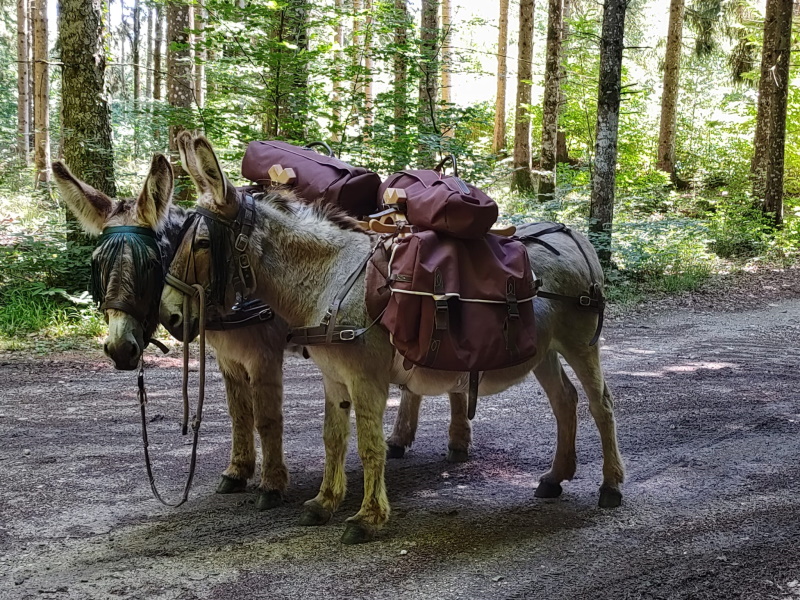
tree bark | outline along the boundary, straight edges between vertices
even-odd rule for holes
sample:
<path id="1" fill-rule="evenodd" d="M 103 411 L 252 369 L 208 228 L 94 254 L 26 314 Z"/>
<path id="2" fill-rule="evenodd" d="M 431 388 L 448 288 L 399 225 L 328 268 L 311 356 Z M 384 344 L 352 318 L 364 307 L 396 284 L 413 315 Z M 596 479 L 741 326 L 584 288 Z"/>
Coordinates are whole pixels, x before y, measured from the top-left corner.
<path id="1" fill-rule="evenodd" d="M 410 156 L 406 142 L 407 124 L 409 119 L 408 112 L 408 67 L 407 48 L 409 31 L 411 26 L 407 4 L 407 0 L 394 0 L 396 26 L 394 36 L 395 50 L 393 54 L 393 64 L 394 78 L 393 82 L 394 136 L 394 170 L 398 171 L 407 167 Z"/>
<path id="2" fill-rule="evenodd" d="M 17 152 L 22 164 L 28 165 L 28 154 L 30 130 L 30 122 L 29 117 L 30 113 L 29 76 L 29 33 L 28 4 L 27 0 L 17 0 L 17 63 L 18 69 L 17 86 L 18 101 L 17 114 Z"/>
<path id="3" fill-rule="evenodd" d="M 159 100 L 162 98 L 162 55 L 164 22 L 163 5 L 159 2 L 155 7 L 155 28 L 153 58 L 153 100 Z"/>
<path id="4" fill-rule="evenodd" d="M 500 0 L 500 7 L 497 56 L 497 70 L 495 116 L 493 133 L 492 152 L 498 154 L 506 148 L 506 95 L 507 73 L 508 29 L 509 0 Z"/>
<path id="5" fill-rule="evenodd" d="M 512 187 L 522 193 L 529 193 L 534 189 L 531 171 L 531 126 L 529 109 L 531 98 L 532 63 L 533 53 L 533 35 L 535 4 L 535 0 L 520 0 L 519 36 L 518 49 L 518 74 L 515 116 L 515 128 Z"/>
<path id="6" fill-rule="evenodd" d="M 140 0 L 135 0 L 133 12 L 133 33 L 131 45 L 131 53 L 133 65 L 133 91 L 134 113 L 138 115 L 141 90 L 140 48 L 141 34 L 141 13 Z"/>
<path id="7" fill-rule="evenodd" d="M 145 80 L 145 98 L 148 100 L 152 99 L 153 81 L 153 14 L 154 10 L 152 6 L 147 6 L 147 36 Z"/>
<path id="8" fill-rule="evenodd" d="M 27 0 L 27 6 L 28 24 L 27 29 L 29 37 L 28 46 L 28 83 L 29 87 L 28 96 L 29 100 L 28 105 L 29 110 L 28 117 L 29 128 L 28 143 L 28 154 L 31 155 L 34 150 L 35 144 L 35 135 L 34 131 L 35 125 L 35 98 L 36 94 L 35 81 L 35 65 L 33 57 L 34 0 Z"/>
<path id="9" fill-rule="evenodd" d="M 180 201 L 189 200 L 191 185 L 179 161 L 176 139 L 179 133 L 191 127 L 191 112 L 194 94 L 192 65 L 190 49 L 191 8 L 180 0 L 172 0 L 167 6 L 167 99 L 171 109 L 169 133 L 169 146 L 176 178 L 175 197 Z"/>
<path id="10" fill-rule="evenodd" d="M 558 120 L 560 109 L 560 86 L 562 31 L 563 26 L 563 0 L 549 0 L 549 7 L 543 105 L 542 140 L 540 166 L 540 170 L 550 175 L 539 174 L 538 200 L 542 202 L 553 200 L 555 196 L 555 189 L 556 185 Z"/>
<path id="11" fill-rule="evenodd" d="M 595 162 L 592 180 L 591 203 L 589 226 L 590 239 L 598 253 L 601 263 L 606 271 L 611 265 L 611 246 L 614 205 L 621 81 L 621 72 L 625 16 L 627 7 L 627 0 L 605 0 L 600 49 L 600 69 L 596 129 Z"/>
<path id="12" fill-rule="evenodd" d="M 196 32 L 194 41 L 195 45 L 195 97 L 198 108 L 203 109 L 205 102 L 205 89 L 206 81 L 205 68 L 207 53 L 205 46 L 205 34 L 204 30 L 206 17 L 206 11 L 202 6 L 198 5 L 195 9 L 194 13 L 195 21 L 194 28 Z"/>
<path id="13" fill-rule="evenodd" d="M 364 62 L 365 82 L 364 86 L 365 108 L 365 122 L 367 127 L 371 130 L 373 123 L 373 106 L 374 102 L 373 79 L 373 59 L 372 55 L 373 33 L 373 0 L 365 0 L 365 6 L 367 14 L 365 22 L 364 45 Z"/>
<path id="14" fill-rule="evenodd" d="M 451 103 L 452 96 L 451 91 L 451 77 L 452 59 L 450 46 L 452 23 L 452 5 L 451 0 L 441 0 L 441 16 L 442 30 L 441 53 L 441 98 L 443 103 L 447 104 Z"/>
<path id="15" fill-rule="evenodd" d="M 676 125 L 682 40 L 682 33 L 684 17 L 684 0 L 671 0 L 667 42 L 664 63 L 663 89 L 661 104 L 661 115 L 658 148 L 657 166 L 659 170 L 666 172 L 675 182 L 675 147 Z"/>
<path id="16" fill-rule="evenodd" d="M 789 79 L 789 68 L 793 6 L 792 0 L 768 0 L 765 18 L 757 119 L 752 166 L 753 194 L 756 199 L 763 199 L 763 210 L 777 227 L 783 219 L 783 186 L 786 120 Z"/>
<path id="17" fill-rule="evenodd" d="M 34 0 L 33 9 L 33 49 L 34 71 L 34 160 L 37 172 L 36 179 L 37 184 L 48 183 L 50 179 L 49 103 L 48 31 L 47 12 L 47 0 Z"/>
<path id="18" fill-rule="evenodd" d="M 438 104 L 438 62 L 439 20 L 438 16 L 439 0 L 422 0 L 421 11 L 420 38 L 420 70 L 419 93 L 419 128 L 420 138 L 418 148 L 419 161 L 420 165 L 431 165 L 436 161 L 435 150 L 429 144 L 422 140 L 424 136 L 431 136 L 438 133 L 438 127 L 436 123 L 436 111 Z"/>

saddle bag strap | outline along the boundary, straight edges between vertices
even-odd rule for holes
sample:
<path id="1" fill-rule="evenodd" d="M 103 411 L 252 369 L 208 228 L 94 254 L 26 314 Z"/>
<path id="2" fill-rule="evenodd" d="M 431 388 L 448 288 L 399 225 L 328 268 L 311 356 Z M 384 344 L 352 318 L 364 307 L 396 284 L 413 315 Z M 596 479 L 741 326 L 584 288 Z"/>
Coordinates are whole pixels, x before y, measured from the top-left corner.
<path id="1" fill-rule="evenodd" d="M 434 272 L 434 299 L 435 307 L 434 322 L 435 326 L 432 333 L 425 362 L 426 367 L 434 364 L 440 348 L 444 333 L 449 328 L 449 310 L 441 271 L 437 268 Z"/>
<path id="2" fill-rule="evenodd" d="M 476 413 L 478 390 L 480 379 L 478 371 L 472 371 L 469 373 L 468 396 L 468 419 L 471 421 L 474 417 Z"/>
<path id="3" fill-rule="evenodd" d="M 505 333 L 506 349 L 509 353 L 511 357 L 515 358 L 519 353 L 517 342 L 518 338 L 520 316 L 518 303 L 516 297 L 514 280 L 509 277 L 507 281 L 506 299 L 508 315 L 506 320 Z"/>

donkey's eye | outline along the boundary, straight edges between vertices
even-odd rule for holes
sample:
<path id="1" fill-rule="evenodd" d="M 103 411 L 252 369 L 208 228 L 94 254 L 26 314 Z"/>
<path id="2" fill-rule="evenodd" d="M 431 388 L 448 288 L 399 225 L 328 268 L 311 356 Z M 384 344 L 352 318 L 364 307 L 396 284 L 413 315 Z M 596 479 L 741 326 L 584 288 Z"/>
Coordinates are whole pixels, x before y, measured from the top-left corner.
<path id="1" fill-rule="evenodd" d="M 198 239 L 195 243 L 196 247 L 200 249 L 209 249 L 211 244 L 209 239 Z"/>

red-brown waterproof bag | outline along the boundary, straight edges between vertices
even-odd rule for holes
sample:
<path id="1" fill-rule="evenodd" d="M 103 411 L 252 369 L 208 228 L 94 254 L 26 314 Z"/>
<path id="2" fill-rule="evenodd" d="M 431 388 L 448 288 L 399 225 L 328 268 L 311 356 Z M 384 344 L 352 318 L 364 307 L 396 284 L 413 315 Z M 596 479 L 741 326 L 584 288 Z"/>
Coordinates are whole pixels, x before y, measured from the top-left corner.
<path id="1" fill-rule="evenodd" d="M 388 280 L 391 296 L 380 323 L 391 333 L 392 343 L 409 362 L 434 369 L 470 372 L 497 369 L 521 363 L 535 355 L 536 339 L 533 299 L 537 290 L 524 243 L 491 234 L 476 240 L 459 240 L 435 231 L 424 231 L 398 240 L 390 259 Z"/>
<path id="2" fill-rule="evenodd" d="M 322 199 L 341 208 L 352 216 L 359 218 L 377 212 L 377 195 L 381 180 L 377 174 L 366 169 L 350 165 L 330 155 L 323 155 L 310 148 L 297 146 L 281 141 L 254 141 L 248 145 L 242 164 L 242 176 L 261 185 L 268 185 L 274 182 L 285 184 L 304 200 L 312 202 Z M 279 179 L 271 177 L 270 170 L 277 166 L 278 177 L 291 168 L 291 176 Z"/>

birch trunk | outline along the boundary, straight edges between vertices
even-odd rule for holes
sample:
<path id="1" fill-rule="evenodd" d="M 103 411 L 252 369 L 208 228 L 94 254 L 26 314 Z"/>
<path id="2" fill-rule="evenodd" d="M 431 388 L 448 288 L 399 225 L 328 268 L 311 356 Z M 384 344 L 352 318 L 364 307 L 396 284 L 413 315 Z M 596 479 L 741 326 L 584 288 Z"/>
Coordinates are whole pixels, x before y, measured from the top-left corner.
<path id="1" fill-rule="evenodd" d="M 533 44 L 533 33 L 535 4 L 534 0 L 520 0 L 519 36 L 518 49 L 518 74 L 515 117 L 515 131 L 514 146 L 512 188 L 523 193 L 532 192 L 533 186 L 531 171 L 531 127 L 530 116 L 528 108 L 531 102 L 531 91 Z"/>
<path id="2" fill-rule="evenodd" d="M 28 4 L 27 0 L 17 0 L 17 64 L 18 68 L 17 87 L 18 102 L 17 113 L 17 152 L 20 159 L 24 164 L 28 165 L 28 156 L 30 129 L 30 108 L 29 69 L 30 65 L 29 58 L 29 25 Z"/>
<path id="3" fill-rule="evenodd" d="M 47 0 L 34 0 L 33 7 L 33 49 L 34 71 L 34 160 L 37 172 L 36 177 L 37 184 L 48 183 L 50 179 L 49 103 L 49 82 Z"/>
<path id="4" fill-rule="evenodd" d="M 598 253 L 601 263 L 607 271 L 611 265 L 611 246 L 614 205 L 621 81 L 621 68 L 624 43 L 623 39 L 627 0 L 605 0 L 600 49 L 600 67 L 596 129 L 595 160 L 592 183 L 589 229 L 590 239 Z"/>
<path id="5" fill-rule="evenodd" d="M 498 42 L 496 94 L 495 113 L 492 148 L 493 153 L 498 154 L 506 148 L 506 137 L 505 133 L 506 123 L 506 99 L 507 75 L 508 29 L 509 0 L 500 0 L 500 8 Z"/>
<path id="6" fill-rule="evenodd" d="M 666 51 L 665 55 L 660 127 L 659 135 L 657 165 L 660 170 L 670 174 L 671 178 L 675 181 L 675 145 L 677 109 L 684 14 L 684 0 L 671 0 Z"/>
<path id="7" fill-rule="evenodd" d="M 549 0 L 549 5 L 543 108 L 540 170 L 549 174 L 539 174 L 538 198 L 541 203 L 555 199 L 557 157 L 558 118 L 560 110 L 560 90 L 561 54 L 563 23 L 563 0 Z"/>

